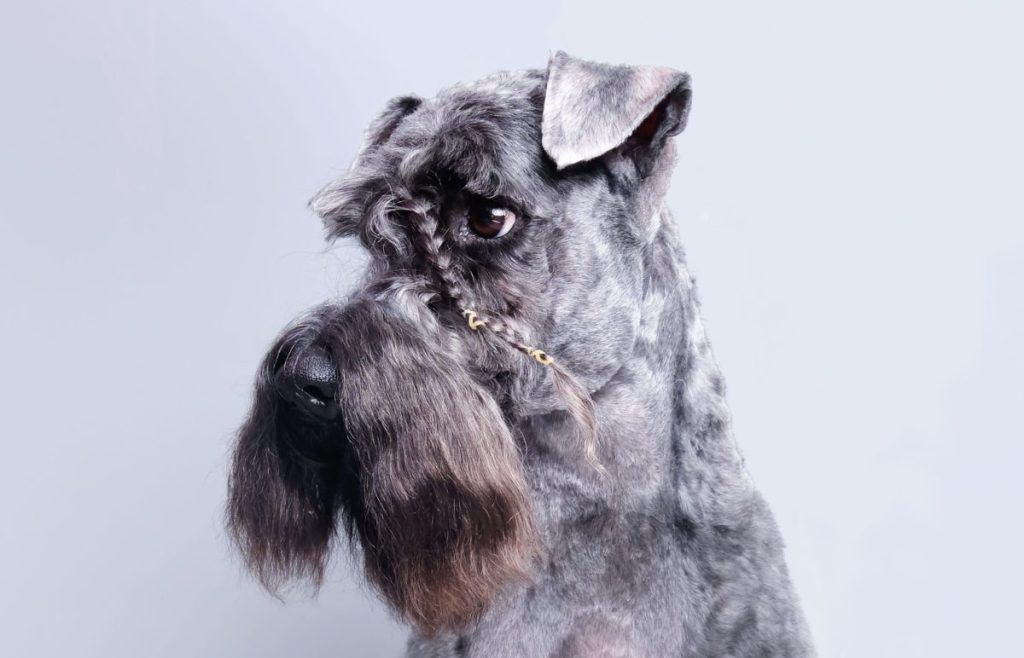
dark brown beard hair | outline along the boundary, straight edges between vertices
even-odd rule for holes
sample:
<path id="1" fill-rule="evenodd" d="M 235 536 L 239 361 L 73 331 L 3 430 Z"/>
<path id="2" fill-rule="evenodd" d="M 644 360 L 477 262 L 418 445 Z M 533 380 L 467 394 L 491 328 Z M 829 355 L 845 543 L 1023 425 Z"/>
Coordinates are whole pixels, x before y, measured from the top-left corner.
<path id="1" fill-rule="evenodd" d="M 374 346 L 369 354 L 359 354 L 347 340 L 335 350 L 343 379 L 341 402 L 352 449 L 352 474 L 358 474 L 363 513 L 347 515 L 350 524 L 361 539 L 367 575 L 399 613 L 427 633 L 459 627 L 479 615 L 503 586 L 527 578 L 539 548 L 520 452 L 496 401 L 442 345 L 424 342 L 423 329 L 416 329 L 371 303 L 364 308 L 372 326 L 362 325 L 358 334 L 361 344 Z M 351 323 L 330 333 L 337 336 L 353 329 Z M 387 355 L 384 363 L 376 355 Z"/>

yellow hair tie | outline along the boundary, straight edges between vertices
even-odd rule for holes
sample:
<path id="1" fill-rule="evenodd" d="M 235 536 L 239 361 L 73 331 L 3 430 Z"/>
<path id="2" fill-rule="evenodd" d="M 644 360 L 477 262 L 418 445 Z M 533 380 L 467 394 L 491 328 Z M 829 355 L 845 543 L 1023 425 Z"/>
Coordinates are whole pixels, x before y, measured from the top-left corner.
<path id="1" fill-rule="evenodd" d="M 553 358 L 542 350 L 535 348 L 517 345 L 516 348 L 522 351 L 541 365 L 547 366 L 553 364 Z M 488 321 L 485 319 L 479 319 L 477 313 L 470 309 L 464 309 L 461 314 L 466 318 L 468 326 L 475 331 L 481 327 L 487 325 Z"/>
<path id="2" fill-rule="evenodd" d="M 530 356 L 540 364 L 546 366 L 553 363 L 553 359 L 545 352 L 536 348 L 530 348 L 527 353 Z"/>
<path id="3" fill-rule="evenodd" d="M 470 328 L 475 331 L 486 324 L 486 320 L 477 320 L 477 312 L 467 309 L 462 313 L 467 319 L 467 323 Z"/>

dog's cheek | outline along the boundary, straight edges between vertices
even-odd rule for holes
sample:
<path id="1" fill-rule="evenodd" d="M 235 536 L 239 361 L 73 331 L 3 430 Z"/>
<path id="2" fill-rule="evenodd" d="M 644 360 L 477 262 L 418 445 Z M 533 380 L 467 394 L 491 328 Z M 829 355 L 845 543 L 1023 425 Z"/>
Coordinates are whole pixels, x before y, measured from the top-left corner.
<path id="1" fill-rule="evenodd" d="M 357 367 L 343 371 L 343 409 L 360 480 L 362 509 L 352 517 L 363 550 L 367 575 L 397 612 L 427 633 L 463 627 L 479 615 L 503 587 L 528 577 L 538 547 L 520 455 L 496 402 L 466 371 L 420 337 L 398 332 L 378 336 L 377 353 L 389 354 L 385 365 L 378 359 L 373 367 Z"/>

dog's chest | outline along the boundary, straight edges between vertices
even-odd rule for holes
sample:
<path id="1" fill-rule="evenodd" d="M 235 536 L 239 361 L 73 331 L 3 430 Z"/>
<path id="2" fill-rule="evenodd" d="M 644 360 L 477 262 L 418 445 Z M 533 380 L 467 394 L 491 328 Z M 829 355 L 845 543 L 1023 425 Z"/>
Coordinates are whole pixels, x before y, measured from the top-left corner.
<path id="1" fill-rule="evenodd" d="M 437 656 L 544 658 L 661 658 L 668 655 L 683 655 L 684 639 L 700 632 L 692 625 L 706 613 L 698 607 L 701 600 L 686 596 L 696 588 L 692 575 L 697 572 L 687 554 L 684 537 L 677 531 L 649 518 L 610 518 L 600 513 L 571 528 L 563 528 L 549 541 L 547 558 L 531 583 L 513 588 L 497 599 L 475 628 L 458 637 L 436 638 L 429 650 L 424 642 L 421 653 L 409 653 L 412 657 Z"/>

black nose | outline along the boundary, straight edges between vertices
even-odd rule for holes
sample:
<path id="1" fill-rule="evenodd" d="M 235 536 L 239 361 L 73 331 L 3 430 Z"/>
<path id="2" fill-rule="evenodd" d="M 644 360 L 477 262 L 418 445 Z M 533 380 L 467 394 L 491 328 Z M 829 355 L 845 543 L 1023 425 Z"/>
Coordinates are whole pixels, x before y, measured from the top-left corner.
<path id="1" fill-rule="evenodd" d="M 275 384 L 282 395 L 305 411 L 321 418 L 332 419 L 338 415 L 337 393 L 338 383 L 336 367 L 328 352 L 320 347 L 293 348 L 275 375 Z"/>

